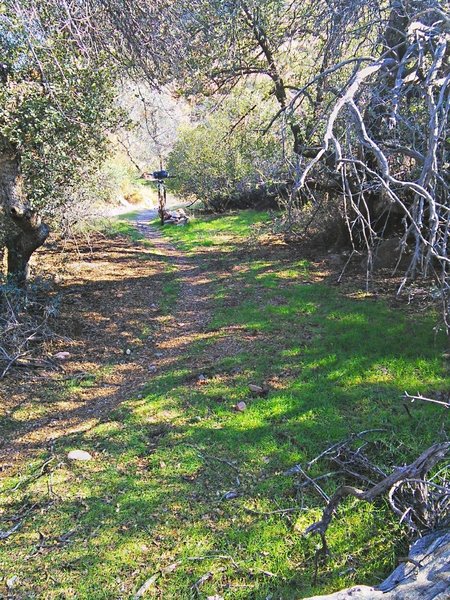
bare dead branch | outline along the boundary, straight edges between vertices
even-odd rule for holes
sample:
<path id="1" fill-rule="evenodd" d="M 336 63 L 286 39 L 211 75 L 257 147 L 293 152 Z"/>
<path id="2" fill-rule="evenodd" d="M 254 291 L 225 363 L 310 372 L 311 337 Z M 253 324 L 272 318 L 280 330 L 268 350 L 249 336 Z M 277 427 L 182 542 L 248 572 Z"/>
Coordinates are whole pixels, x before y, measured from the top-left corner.
<path id="1" fill-rule="evenodd" d="M 349 496 L 351 496 L 363 501 L 372 502 L 376 498 L 385 493 L 389 493 L 391 489 L 400 482 L 413 479 L 422 481 L 430 470 L 450 452 L 450 442 L 437 443 L 426 450 L 411 464 L 397 469 L 394 472 L 372 487 L 365 491 L 348 485 L 341 486 L 332 497 L 323 512 L 322 519 L 309 527 L 305 530 L 304 535 L 315 533 L 319 534 L 323 539 L 337 508 L 342 500 Z"/>
<path id="2" fill-rule="evenodd" d="M 421 394 L 413 395 L 407 394 L 409 393 L 405 391 L 403 398 L 410 400 L 412 404 L 416 400 L 437 404 L 442 406 L 446 408 L 450 408 L 450 402 L 445 402 L 438 400 L 422 396 Z"/>

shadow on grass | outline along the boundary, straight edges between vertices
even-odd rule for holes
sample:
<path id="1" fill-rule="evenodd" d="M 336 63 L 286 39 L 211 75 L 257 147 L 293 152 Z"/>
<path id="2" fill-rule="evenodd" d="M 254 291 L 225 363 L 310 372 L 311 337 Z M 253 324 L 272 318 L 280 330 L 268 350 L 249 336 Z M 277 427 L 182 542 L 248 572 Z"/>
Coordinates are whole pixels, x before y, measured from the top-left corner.
<path id="1" fill-rule="evenodd" d="M 7 507 L 9 516 L 19 511 L 27 494 L 42 498 L 41 510 L 33 510 L 21 533 L 3 543 L 9 555 L 24 561 L 21 592 L 43 593 L 46 597 L 109 598 L 130 597 L 149 576 L 158 575 L 151 592 L 157 597 L 180 599 L 196 597 L 196 581 L 201 597 L 218 593 L 227 598 L 297 598 L 362 581 L 374 584 L 393 565 L 400 529 L 383 502 L 368 506 L 345 502 L 328 536 L 333 559 L 321 570 L 317 586 L 311 585 L 316 540 L 301 537 L 300 532 L 317 518 L 324 501 L 312 492 L 302 497 L 295 476 L 284 475 L 287 468 L 314 458 L 327 446 L 355 432 L 370 428 L 383 428 L 384 452 L 378 457 L 387 468 L 410 460 L 444 433 L 436 430 L 442 414 L 438 407 L 419 405 L 407 413 L 401 398 L 404 389 L 423 392 L 445 388 L 449 377 L 440 357 L 446 339 L 434 336 L 431 319 L 416 319 L 389 309 L 383 302 L 349 299 L 310 277 L 305 266 L 285 256 L 282 263 L 262 249 L 249 252 L 226 250 L 206 259 L 215 285 L 201 284 L 215 304 L 215 314 L 197 341 L 183 340 L 183 331 L 176 331 L 179 353 L 172 357 L 167 369 L 149 380 L 140 397 L 133 397 L 102 418 L 103 422 L 84 433 L 60 438 L 55 447 L 58 467 L 49 474 L 21 490 L 21 500 Z M 92 452 L 95 460 L 82 465 L 68 464 L 64 458 L 68 450 L 82 447 Z M 104 294 L 127 293 L 138 281 L 130 278 L 117 282 L 101 281 Z M 145 319 L 145 307 L 137 301 L 126 316 L 127 328 Z M 248 384 L 267 382 L 270 391 L 265 399 L 251 396 Z M 262 514 L 285 508 L 299 509 L 297 513 Z M 50 545 L 33 554 L 40 544 L 38 531 Z M 164 279 L 150 278 L 141 285 L 161 285 Z M 330 494 L 339 481 L 329 481 L 323 487 Z M 243 401 L 247 407 L 243 412 L 234 411 L 234 404 Z M 193 265 L 205 258 L 201 251 L 192 257 Z M 56 541 L 74 529 L 68 543 Z M 51 567 L 51 593 L 45 573 Z M 72 293 L 81 293 L 83 288 L 74 285 Z M 109 316 L 96 312 L 101 321 Z M 8 570 L 15 566 L 9 558 Z"/>

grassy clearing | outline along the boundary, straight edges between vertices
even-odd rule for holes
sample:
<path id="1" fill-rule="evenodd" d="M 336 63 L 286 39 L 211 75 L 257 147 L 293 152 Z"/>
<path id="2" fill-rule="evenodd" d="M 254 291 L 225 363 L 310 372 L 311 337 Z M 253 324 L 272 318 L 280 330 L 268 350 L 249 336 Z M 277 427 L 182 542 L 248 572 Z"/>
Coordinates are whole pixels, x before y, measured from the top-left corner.
<path id="1" fill-rule="evenodd" d="M 204 252 L 210 250 L 212 259 L 218 259 L 212 253 L 215 249 L 219 254 L 232 252 L 237 249 L 238 245 L 251 239 L 260 228 L 263 223 L 268 221 L 270 217 L 267 213 L 263 213 L 256 211 L 249 210 L 222 217 L 205 217 L 197 219 L 193 219 L 187 227 L 177 227 L 165 226 L 163 230 L 164 234 L 171 239 L 188 254 L 195 254 L 199 249 Z M 153 224 L 159 227 L 159 220 L 154 220 Z"/>
<path id="2" fill-rule="evenodd" d="M 324 501 L 314 493 L 302 494 L 296 476 L 284 474 L 291 466 L 308 461 L 332 443 L 362 429 L 384 428 L 375 452 L 378 463 L 387 468 L 409 461 L 441 435 L 442 411 L 430 405 L 413 405 L 407 413 L 400 396 L 404 390 L 428 393 L 448 388 L 448 370 L 442 358 L 446 339 L 434 334 L 432 317 L 415 318 L 380 301 L 345 297 L 315 276 L 314 265 L 284 249 L 273 250 L 244 243 L 262 217 L 256 213 L 193 221 L 188 227 L 163 228 L 173 241 L 197 259 L 213 280 L 210 290 L 213 312 L 206 331 L 188 344 L 165 369 L 152 378 L 143 393 L 122 404 L 105 422 L 80 435 L 74 435 L 58 443 L 46 472 L 29 470 L 28 478 L 6 480 L 0 499 L 4 531 L 22 520 L 22 527 L 1 544 L 3 586 L 14 574 L 19 598 L 72 598 L 95 599 L 130 598 L 148 578 L 155 576 L 147 597 L 186 599 L 218 594 L 228 599 L 296 599 L 360 582 L 376 584 L 395 564 L 396 555 L 405 553 L 406 534 L 383 502 L 366 506 L 350 500 L 343 504 L 329 530 L 330 561 L 320 568 L 317 584 L 313 585 L 313 562 L 317 541 L 300 535 L 319 515 Z M 64 457 L 69 450 L 82 447 L 92 452 L 94 461 L 69 465 Z M 265 382 L 271 387 L 267 398 L 252 397 L 248 384 Z M 167 310 L 174 305 L 179 289 L 175 272 L 167 290 Z M 323 485 L 328 494 L 340 483 L 336 477 Z M 248 405 L 244 412 L 236 412 L 232 407 L 242 400 Z M 313 468 L 312 475 L 331 469 L 324 463 Z"/>

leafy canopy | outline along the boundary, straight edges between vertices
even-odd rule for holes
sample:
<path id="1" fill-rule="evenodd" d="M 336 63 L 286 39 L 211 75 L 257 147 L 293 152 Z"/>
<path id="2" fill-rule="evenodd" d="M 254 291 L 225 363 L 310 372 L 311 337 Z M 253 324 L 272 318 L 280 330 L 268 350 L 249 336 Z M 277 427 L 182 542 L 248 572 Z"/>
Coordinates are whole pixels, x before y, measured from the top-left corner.
<path id="1" fill-rule="evenodd" d="M 105 51 L 93 52 L 74 37 L 68 29 L 61 26 L 54 3 L 44 1 L 37 6 L 26 6 L 18 11 L 16 3 L 6 2 L 2 5 L 3 13 L 0 22 L 0 51 L 3 59 L 0 92 L 0 149 L 12 148 L 20 155 L 26 193 L 31 204 L 48 218 L 67 202 L 72 192 L 82 186 L 84 181 L 92 177 L 100 162 L 105 158 L 108 145 L 108 132 L 118 124 L 121 115 L 114 105 L 116 73 Z"/>

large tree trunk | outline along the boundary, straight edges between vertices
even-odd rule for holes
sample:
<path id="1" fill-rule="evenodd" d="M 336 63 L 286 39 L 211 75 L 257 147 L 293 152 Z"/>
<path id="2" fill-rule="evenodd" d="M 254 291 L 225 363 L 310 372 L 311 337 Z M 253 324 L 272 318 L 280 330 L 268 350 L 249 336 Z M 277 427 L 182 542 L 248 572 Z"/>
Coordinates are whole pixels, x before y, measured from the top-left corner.
<path id="1" fill-rule="evenodd" d="M 44 243 L 50 232 L 49 226 L 42 222 L 36 211 L 27 206 L 24 196 L 22 180 L 20 172 L 20 157 L 12 148 L 0 149 L 0 203 L 6 219 L 6 239 L 5 244 L 8 251 L 8 273 L 18 285 L 23 285 L 28 277 L 28 264 L 32 253 Z"/>

